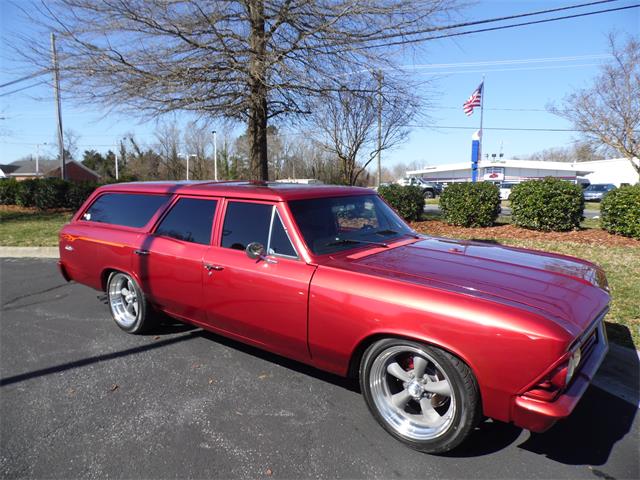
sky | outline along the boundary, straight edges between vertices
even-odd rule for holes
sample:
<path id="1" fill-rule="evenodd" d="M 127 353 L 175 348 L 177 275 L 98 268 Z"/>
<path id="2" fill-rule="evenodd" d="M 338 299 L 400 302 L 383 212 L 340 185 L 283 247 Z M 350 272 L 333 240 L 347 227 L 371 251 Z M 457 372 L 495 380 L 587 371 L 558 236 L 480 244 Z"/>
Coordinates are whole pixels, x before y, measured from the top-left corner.
<path id="1" fill-rule="evenodd" d="M 470 159 L 471 135 L 480 122 L 479 108 L 470 118 L 464 115 L 462 104 L 485 77 L 483 154 L 502 153 L 507 157 L 530 154 L 548 148 L 569 146 L 580 137 L 577 132 L 513 131 L 506 128 L 549 129 L 571 129 L 572 125 L 544 110 L 550 103 L 559 102 L 575 89 L 587 86 L 597 74 L 599 66 L 608 59 L 607 35 L 613 31 L 623 35 L 640 34 L 640 8 L 574 19 L 431 41 L 401 60 L 407 76 L 415 80 L 430 80 L 428 90 L 421 92 L 431 99 L 424 112 L 429 118 L 428 126 L 413 128 L 407 141 L 399 147 L 383 154 L 383 166 L 390 167 L 400 162 L 414 162 L 422 166 L 466 161 Z M 55 155 L 55 106 L 49 87 L 42 85 L 11 94 L 12 90 L 31 84 L 27 82 L 0 89 L 0 163 L 9 163 L 39 150 L 43 154 Z M 123 136 L 131 131 L 142 144 L 153 144 L 156 122 L 113 113 L 107 114 L 97 106 L 90 108 L 75 105 L 62 97 L 63 126 L 77 133 L 79 150 L 92 149 L 105 152 L 114 148 Z M 0 0 L 0 85 L 25 75 L 24 70 L 13 57 L 9 47 L 14 36 L 32 31 L 32 25 L 23 19 L 14 1 Z M 497 17 L 585 2 L 576 0 L 546 1 L 480 1 L 461 12 L 464 20 L 473 20 Z M 564 14 L 639 4 L 637 0 L 619 0 L 614 2 L 568 12 Z M 178 121 L 187 121 L 187 117 L 181 116 Z M 424 126 L 425 120 L 415 122 Z"/>

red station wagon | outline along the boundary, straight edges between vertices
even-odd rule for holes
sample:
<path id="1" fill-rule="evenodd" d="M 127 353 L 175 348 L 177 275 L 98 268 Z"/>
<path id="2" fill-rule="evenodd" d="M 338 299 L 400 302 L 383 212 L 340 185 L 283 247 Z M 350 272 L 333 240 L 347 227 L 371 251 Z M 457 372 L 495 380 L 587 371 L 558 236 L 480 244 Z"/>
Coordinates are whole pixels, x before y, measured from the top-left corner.
<path id="1" fill-rule="evenodd" d="M 417 235 L 375 192 L 364 188 L 253 182 L 154 182 L 109 185 L 97 189 L 60 233 L 60 268 L 64 277 L 106 292 L 113 319 L 127 333 L 142 333 L 154 319 L 152 310 L 161 311 L 180 320 L 339 375 L 358 377 L 365 402 L 375 418 L 391 435 L 423 452 L 447 452 L 461 443 L 484 415 L 540 433 L 572 412 L 608 351 L 603 321 L 610 299 L 605 275 L 598 266 L 576 258 L 488 244 Z"/>

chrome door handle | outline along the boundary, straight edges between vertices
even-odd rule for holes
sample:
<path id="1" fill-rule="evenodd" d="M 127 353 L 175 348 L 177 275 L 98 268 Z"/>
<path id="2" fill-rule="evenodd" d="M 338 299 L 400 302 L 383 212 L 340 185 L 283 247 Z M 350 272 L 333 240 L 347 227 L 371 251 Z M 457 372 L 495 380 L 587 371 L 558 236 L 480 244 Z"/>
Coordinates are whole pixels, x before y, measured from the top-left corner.
<path id="1" fill-rule="evenodd" d="M 74 249 L 75 248 L 70 245 L 67 245 L 63 248 L 65 248 L 65 250 L 69 251 L 73 251 Z"/>
<path id="2" fill-rule="evenodd" d="M 139 250 L 134 250 L 134 252 L 136 255 L 145 256 L 149 255 L 151 253 L 147 250 L 141 250 L 137 249 Z"/>
<path id="3" fill-rule="evenodd" d="M 204 264 L 204 267 L 207 271 L 211 272 L 212 271 L 220 271 L 224 270 L 224 267 L 219 265 Z"/>

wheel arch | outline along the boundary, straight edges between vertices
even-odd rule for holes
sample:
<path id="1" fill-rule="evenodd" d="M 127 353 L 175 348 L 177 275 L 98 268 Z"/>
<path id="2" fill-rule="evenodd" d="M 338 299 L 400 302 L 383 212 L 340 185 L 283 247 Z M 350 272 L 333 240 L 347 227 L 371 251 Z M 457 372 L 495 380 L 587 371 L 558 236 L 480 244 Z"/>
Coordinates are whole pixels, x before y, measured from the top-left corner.
<path id="1" fill-rule="evenodd" d="M 392 332 L 377 332 L 367 336 L 360 341 L 352 351 L 347 372 L 347 377 L 353 379 L 357 379 L 359 375 L 359 369 L 362 358 L 368 347 L 379 340 L 387 338 L 401 339 L 420 343 L 443 350 L 459 359 L 470 369 L 474 376 L 476 383 L 478 383 L 478 375 L 472 363 L 463 355 L 458 352 L 431 339 L 423 338 L 419 336 L 414 336 Z M 480 386 L 478 385 L 480 391 Z"/>
<path id="2" fill-rule="evenodd" d="M 119 267 L 108 266 L 103 268 L 100 274 L 100 283 L 102 290 L 106 292 L 107 288 L 107 283 L 110 275 L 114 272 L 118 272 L 126 274 L 130 276 L 137 282 L 138 286 L 142 289 L 142 285 L 139 278 L 135 273 Z"/>

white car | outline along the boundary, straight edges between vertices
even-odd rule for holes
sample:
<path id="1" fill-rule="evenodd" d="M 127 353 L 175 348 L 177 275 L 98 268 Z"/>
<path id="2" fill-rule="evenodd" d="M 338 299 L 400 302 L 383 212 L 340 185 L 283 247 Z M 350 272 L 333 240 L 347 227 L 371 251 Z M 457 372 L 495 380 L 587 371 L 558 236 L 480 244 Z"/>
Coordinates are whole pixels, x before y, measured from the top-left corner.
<path id="1" fill-rule="evenodd" d="M 503 182 L 499 187 L 500 195 L 500 199 L 503 200 L 509 200 L 510 194 L 511 194 L 511 190 L 516 183 Z"/>

